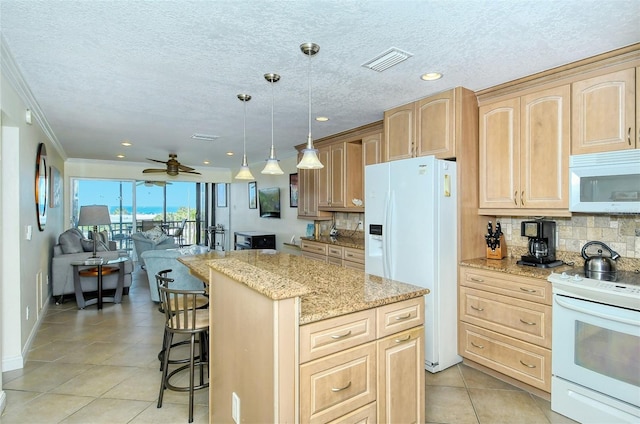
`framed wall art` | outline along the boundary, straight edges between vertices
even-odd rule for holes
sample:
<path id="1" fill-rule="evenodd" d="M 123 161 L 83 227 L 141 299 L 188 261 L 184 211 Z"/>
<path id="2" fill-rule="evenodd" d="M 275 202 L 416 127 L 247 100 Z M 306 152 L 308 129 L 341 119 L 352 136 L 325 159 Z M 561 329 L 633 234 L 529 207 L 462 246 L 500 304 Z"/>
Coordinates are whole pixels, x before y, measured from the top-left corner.
<path id="1" fill-rule="evenodd" d="M 38 227 L 40 231 L 44 231 L 46 223 L 47 211 L 48 173 L 46 161 L 46 148 L 44 143 L 39 143 L 36 157 L 35 176 L 34 183 L 35 199 Z"/>
<path id="2" fill-rule="evenodd" d="M 289 184 L 290 192 L 290 207 L 298 207 L 298 174 L 296 173 L 294 174 L 290 174 L 290 180 Z"/>
<path id="3" fill-rule="evenodd" d="M 257 209 L 257 186 L 255 181 L 248 183 L 248 191 L 249 209 Z"/>
<path id="4" fill-rule="evenodd" d="M 50 188 L 49 199 L 49 207 L 54 208 L 59 207 L 61 203 L 62 193 L 62 181 L 60 173 L 54 166 L 50 166 L 49 169 L 50 180 L 49 183 Z"/>

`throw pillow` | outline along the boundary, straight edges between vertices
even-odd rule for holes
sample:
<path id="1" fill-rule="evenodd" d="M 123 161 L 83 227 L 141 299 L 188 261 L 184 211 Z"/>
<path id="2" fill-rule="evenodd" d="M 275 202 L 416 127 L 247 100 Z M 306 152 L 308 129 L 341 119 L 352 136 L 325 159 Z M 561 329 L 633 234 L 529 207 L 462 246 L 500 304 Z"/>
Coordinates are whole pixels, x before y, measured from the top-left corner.
<path id="1" fill-rule="evenodd" d="M 151 229 L 144 232 L 143 233 L 144 235 L 156 245 L 169 238 L 162 230 L 159 226 L 155 226 L 155 227 Z"/>
<path id="2" fill-rule="evenodd" d="M 94 242 L 93 240 L 87 239 L 81 239 L 80 242 L 84 252 L 93 252 Z M 102 241 L 98 240 L 96 242 L 96 251 L 107 251 L 109 250 L 105 244 Z"/>
<path id="3" fill-rule="evenodd" d="M 177 249 L 180 254 L 185 255 L 193 255 L 200 254 L 201 250 L 199 246 L 195 245 L 190 246 Z"/>
<path id="4" fill-rule="evenodd" d="M 83 237 L 81 232 L 77 228 L 73 228 L 66 231 L 59 236 L 59 243 L 64 254 L 80 253 L 84 251 L 81 241 Z"/>

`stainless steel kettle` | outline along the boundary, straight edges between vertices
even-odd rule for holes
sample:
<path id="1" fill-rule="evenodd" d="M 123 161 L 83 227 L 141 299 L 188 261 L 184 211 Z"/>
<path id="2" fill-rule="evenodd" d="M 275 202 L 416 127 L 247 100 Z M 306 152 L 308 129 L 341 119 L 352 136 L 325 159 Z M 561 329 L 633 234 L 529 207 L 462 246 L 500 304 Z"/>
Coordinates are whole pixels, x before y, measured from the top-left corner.
<path id="1" fill-rule="evenodd" d="M 593 278 L 603 280 L 614 280 L 617 272 L 616 267 L 616 260 L 621 256 L 616 252 L 614 251 L 605 244 L 597 241 L 586 242 L 581 251 L 582 256 L 585 260 L 584 269 L 586 278 Z M 603 256 L 603 249 L 598 249 L 598 256 L 588 256 L 586 252 L 588 246 L 598 245 L 607 250 L 610 256 Z"/>

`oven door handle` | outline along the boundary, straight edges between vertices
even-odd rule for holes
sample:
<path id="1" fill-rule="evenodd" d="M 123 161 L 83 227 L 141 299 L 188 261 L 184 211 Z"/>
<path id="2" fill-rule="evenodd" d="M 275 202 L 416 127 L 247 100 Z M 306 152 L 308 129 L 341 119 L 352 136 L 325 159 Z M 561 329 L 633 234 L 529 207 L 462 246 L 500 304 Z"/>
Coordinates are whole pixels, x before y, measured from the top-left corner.
<path id="1" fill-rule="evenodd" d="M 638 322 L 635 320 L 628 319 L 609 314 L 606 314 L 580 307 L 574 304 L 561 299 L 561 296 L 555 295 L 554 299 L 557 304 L 565 308 L 589 315 L 626 324 L 637 326 Z"/>

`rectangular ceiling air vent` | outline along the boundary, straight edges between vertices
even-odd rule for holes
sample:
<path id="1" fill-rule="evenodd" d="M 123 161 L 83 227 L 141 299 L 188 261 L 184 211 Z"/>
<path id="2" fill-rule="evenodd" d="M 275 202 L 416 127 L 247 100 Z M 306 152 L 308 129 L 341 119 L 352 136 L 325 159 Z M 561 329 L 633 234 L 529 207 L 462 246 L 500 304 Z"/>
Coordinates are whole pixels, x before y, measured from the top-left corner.
<path id="1" fill-rule="evenodd" d="M 191 137 L 193 139 L 198 140 L 209 141 L 213 141 L 219 138 L 219 136 L 213 135 L 202 134 L 198 133 L 194 133 Z"/>
<path id="2" fill-rule="evenodd" d="M 375 71 L 380 72 L 384 71 L 413 56 L 414 55 L 410 53 L 393 47 L 382 53 L 376 57 L 362 64 L 361 66 L 371 69 Z"/>

